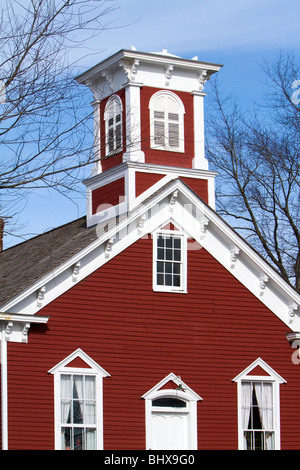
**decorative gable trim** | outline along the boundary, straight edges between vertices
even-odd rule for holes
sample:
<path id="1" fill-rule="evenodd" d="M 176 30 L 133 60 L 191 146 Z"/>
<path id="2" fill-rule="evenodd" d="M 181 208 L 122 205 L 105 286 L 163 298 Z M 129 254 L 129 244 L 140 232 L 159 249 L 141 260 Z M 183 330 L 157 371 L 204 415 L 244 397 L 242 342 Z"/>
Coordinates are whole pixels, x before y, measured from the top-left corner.
<path id="1" fill-rule="evenodd" d="M 68 367 L 69 364 L 76 359 L 79 358 L 90 368 L 92 372 L 100 374 L 103 377 L 107 377 L 111 375 L 106 371 L 83 351 L 79 348 L 76 350 L 48 371 L 49 374 L 54 374 L 58 372 L 69 372 L 73 370 L 73 367 Z M 84 371 L 86 373 L 88 369 L 85 368 Z"/>
<path id="2" fill-rule="evenodd" d="M 150 400 L 154 397 L 158 397 L 158 394 L 163 395 L 167 395 L 171 392 L 177 396 L 186 399 L 196 401 L 202 400 L 202 398 L 195 392 L 185 383 L 182 381 L 180 376 L 177 376 L 172 372 L 169 374 L 141 397 L 144 399 Z M 163 387 L 170 381 L 174 382 L 177 387 L 176 389 L 164 389 Z"/>
<path id="3" fill-rule="evenodd" d="M 279 384 L 286 383 L 285 379 L 284 379 L 271 367 L 262 359 L 258 358 L 233 379 L 234 382 L 239 382 L 242 380 L 254 380 L 275 381 L 279 383 Z M 255 370 L 258 366 L 268 375 L 252 375 L 251 372 Z"/>

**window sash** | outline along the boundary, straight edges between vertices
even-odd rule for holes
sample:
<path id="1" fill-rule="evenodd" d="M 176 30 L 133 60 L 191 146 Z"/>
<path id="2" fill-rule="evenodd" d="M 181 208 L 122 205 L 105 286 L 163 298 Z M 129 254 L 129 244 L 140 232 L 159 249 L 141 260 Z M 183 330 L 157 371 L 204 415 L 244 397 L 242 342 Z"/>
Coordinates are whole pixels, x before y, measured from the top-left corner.
<path id="1" fill-rule="evenodd" d="M 152 135 L 151 139 L 152 143 L 152 147 L 164 150 L 177 151 L 184 152 L 184 134 L 183 111 L 180 109 L 180 105 L 177 100 L 170 96 L 161 94 L 153 104 L 152 113 Z"/>
<path id="2" fill-rule="evenodd" d="M 246 450 L 261 449 L 274 449 L 275 438 L 274 419 L 274 401 L 273 384 L 270 382 L 246 381 L 248 382 L 242 382 L 242 421 L 244 441 L 244 447 Z"/>
<path id="3" fill-rule="evenodd" d="M 96 376 L 92 375 L 76 374 L 61 374 L 60 379 L 60 407 L 61 449 L 80 450 L 78 449 L 87 450 L 97 449 L 97 432 L 96 415 L 97 411 L 96 394 Z"/>
<path id="4" fill-rule="evenodd" d="M 107 103 L 107 108 L 105 112 L 106 130 L 105 128 L 106 136 L 106 155 L 114 153 L 121 151 L 122 147 L 122 115 L 121 102 L 115 98 Z"/>
<path id="5" fill-rule="evenodd" d="M 185 249 L 184 236 L 179 234 L 159 233 L 156 235 L 154 249 L 154 285 L 158 290 L 183 291 L 185 286 L 184 273 L 184 264 L 185 258 L 184 251 Z"/>

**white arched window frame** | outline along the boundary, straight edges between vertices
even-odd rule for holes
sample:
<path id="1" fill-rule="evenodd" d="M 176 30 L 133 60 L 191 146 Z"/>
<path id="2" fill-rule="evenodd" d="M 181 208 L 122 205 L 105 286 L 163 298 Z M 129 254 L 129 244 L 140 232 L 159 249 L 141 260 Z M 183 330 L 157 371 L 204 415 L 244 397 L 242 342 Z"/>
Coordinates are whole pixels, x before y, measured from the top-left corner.
<path id="1" fill-rule="evenodd" d="M 122 116 L 123 112 L 123 107 L 121 99 L 118 95 L 112 95 L 108 100 L 106 104 L 104 113 L 105 127 L 105 133 L 106 155 L 114 154 L 122 150 L 123 146 L 123 135 L 122 124 L 123 120 Z"/>
<path id="2" fill-rule="evenodd" d="M 55 437 L 55 450 L 103 450 L 103 377 L 109 377 L 109 374 L 79 348 L 66 358 L 48 372 L 54 375 Z M 73 367 L 69 364 L 79 357 L 86 365 L 86 367 Z"/>
<path id="3" fill-rule="evenodd" d="M 259 358 L 232 380 L 237 383 L 238 403 L 238 445 L 240 450 L 280 450 L 280 385 L 287 382 L 264 361 Z M 255 367 L 259 367 L 265 372 L 261 375 L 253 374 Z"/>
<path id="4" fill-rule="evenodd" d="M 154 149 L 180 152 L 184 152 L 184 120 L 185 108 L 180 98 L 174 93 L 167 90 L 163 90 L 154 94 L 151 98 L 149 103 L 150 119 L 150 146 Z"/>
<path id="5" fill-rule="evenodd" d="M 197 450 L 197 402 L 203 399 L 183 382 L 180 377 L 176 376 L 173 372 L 166 376 L 166 377 L 150 390 L 142 397 L 145 401 L 146 440 L 146 450 L 155 449 L 155 443 L 154 434 L 158 431 L 153 429 L 153 416 L 158 413 L 168 413 L 173 415 L 185 413 L 187 426 L 186 433 L 186 450 Z M 159 399 L 171 399 L 180 400 L 185 403 L 184 409 L 170 406 L 155 406 L 155 401 Z M 170 381 L 174 382 L 177 388 L 164 389 L 163 387 Z"/>

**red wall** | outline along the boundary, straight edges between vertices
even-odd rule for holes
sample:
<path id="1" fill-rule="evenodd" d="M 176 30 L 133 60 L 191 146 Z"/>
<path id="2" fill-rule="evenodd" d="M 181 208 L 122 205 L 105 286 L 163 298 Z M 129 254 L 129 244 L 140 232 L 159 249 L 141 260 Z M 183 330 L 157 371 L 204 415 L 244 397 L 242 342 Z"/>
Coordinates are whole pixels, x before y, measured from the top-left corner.
<path id="1" fill-rule="evenodd" d="M 198 449 L 237 449 L 237 385 L 231 380 L 260 356 L 288 382 L 280 386 L 281 402 L 281 436 L 283 449 L 299 449 L 299 390 L 300 384 L 299 367 L 293 364 L 291 358 L 293 352 L 285 337 L 288 328 L 254 297 L 203 249 L 188 250 L 188 294 L 152 292 L 152 239 L 140 240 L 42 310 L 40 314 L 51 316 L 47 326 L 31 325 L 28 344 L 8 343 L 9 437 L 9 449 L 54 449 L 54 395 L 53 376 L 46 372 L 79 347 L 112 375 L 104 380 L 104 449 L 145 449 L 145 404 L 141 396 L 172 371 L 204 399 L 198 403 Z"/>
<path id="2" fill-rule="evenodd" d="M 149 188 L 165 176 L 160 174 L 140 172 L 136 172 L 136 197 L 138 196 Z M 203 200 L 208 204 L 208 182 L 209 181 L 195 178 L 184 177 L 179 178 L 184 182 Z"/>
<path id="3" fill-rule="evenodd" d="M 114 206 L 122 202 L 122 198 L 125 194 L 125 182 L 123 177 L 119 179 L 92 191 L 92 214 L 96 213 L 99 206 L 108 204 Z"/>

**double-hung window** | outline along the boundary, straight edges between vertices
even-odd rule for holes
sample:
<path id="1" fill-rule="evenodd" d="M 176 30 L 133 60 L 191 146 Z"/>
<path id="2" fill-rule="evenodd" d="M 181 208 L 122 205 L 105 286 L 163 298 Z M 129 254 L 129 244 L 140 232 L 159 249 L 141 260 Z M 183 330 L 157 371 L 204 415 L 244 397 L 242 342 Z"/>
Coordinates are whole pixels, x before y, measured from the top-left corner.
<path id="1" fill-rule="evenodd" d="M 118 95 L 112 95 L 107 102 L 105 109 L 104 117 L 105 123 L 106 147 L 106 155 L 116 153 L 122 150 L 122 101 Z"/>
<path id="2" fill-rule="evenodd" d="M 177 291 L 182 292 L 186 290 L 186 239 L 184 235 L 179 232 L 169 231 L 162 231 L 155 234 L 154 238 L 153 257 L 153 282 L 155 290 L 168 291 Z"/>
<path id="3" fill-rule="evenodd" d="M 182 102 L 178 96 L 175 93 L 164 90 L 153 95 L 149 103 L 150 113 L 151 148 L 164 150 L 184 152 L 184 107 Z"/>
<path id="4" fill-rule="evenodd" d="M 269 382 L 242 382 L 242 414 L 243 424 L 244 446 L 245 450 L 271 450 L 275 449 L 275 436 L 273 384 Z"/>
<path id="5" fill-rule="evenodd" d="M 95 450 L 97 441 L 96 404 L 96 375 L 68 374 L 61 374 L 60 379 L 60 397 L 61 419 L 61 450 Z"/>
<path id="6" fill-rule="evenodd" d="M 103 449 L 103 377 L 110 376 L 107 372 L 87 355 L 82 350 L 78 349 L 48 372 L 54 375 L 55 409 L 55 450 L 99 450 Z M 75 366 L 75 361 L 82 366 Z"/>
<path id="7" fill-rule="evenodd" d="M 260 358 L 259 358 L 233 380 L 238 383 L 238 416 L 239 438 L 239 449 L 248 450 L 276 450 L 280 449 L 280 410 L 279 385 L 286 381 Z"/>

